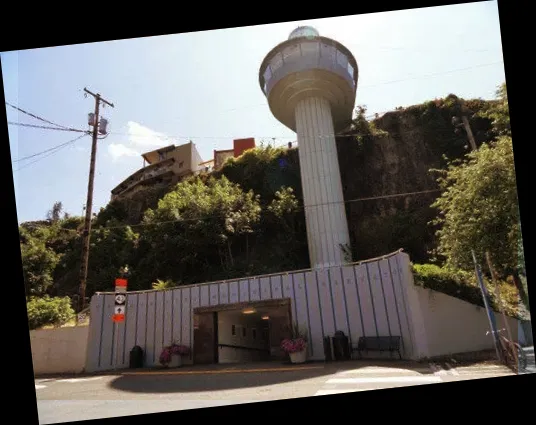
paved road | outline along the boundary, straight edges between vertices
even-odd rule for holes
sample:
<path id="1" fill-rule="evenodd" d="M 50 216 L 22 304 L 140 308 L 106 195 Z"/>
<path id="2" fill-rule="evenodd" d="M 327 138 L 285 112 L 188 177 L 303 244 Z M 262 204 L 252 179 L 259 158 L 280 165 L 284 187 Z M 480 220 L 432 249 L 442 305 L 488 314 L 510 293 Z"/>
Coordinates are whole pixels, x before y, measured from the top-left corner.
<path id="1" fill-rule="evenodd" d="M 523 373 L 536 373 L 536 368 L 535 357 L 534 346 L 529 346 L 531 347 L 525 347 L 524 350 L 527 356 L 527 361 L 528 359 L 526 371 L 520 372 Z"/>
<path id="2" fill-rule="evenodd" d="M 477 365 L 465 366 L 446 364 L 419 364 L 408 362 L 385 363 L 381 366 L 355 361 L 338 364 L 312 365 L 299 370 L 262 372 L 256 371 L 225 373 L 221 371 L 202 373 L 177 370 L 163 374 L 146 374 L 99 376 L 69 379 L 37 379 L 35 383 L 40 424 L 46 424 L 168 411 L 189 409 L 300 397 L 317 396 L 349 392 L 417 385 L 499 376 L 514 375 L 511 371 L 500 365 L 482 363 Z"/>

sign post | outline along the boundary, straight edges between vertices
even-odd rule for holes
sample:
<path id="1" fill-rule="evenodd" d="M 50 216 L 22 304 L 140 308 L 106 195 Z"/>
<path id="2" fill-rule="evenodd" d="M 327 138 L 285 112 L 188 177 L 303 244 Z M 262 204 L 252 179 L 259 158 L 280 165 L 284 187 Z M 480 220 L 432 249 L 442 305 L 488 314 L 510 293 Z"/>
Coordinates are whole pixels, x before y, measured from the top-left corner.
<path id="1" fill-rule="evenodd" d="M 502 359 L 501 352 L 499 349 L 500 345 L 498 338 L 497 329 L 494 315 L 492 310 L 489 304 L 489 296 L 484 283 L 480 266 L 477 262 L 476 257 L 474 251 L 472 251 L 473 263 L 474 261 L 476 278 L 481 290 L 484 304 L 487 314 L 490 326 L 490 328 L 494 341 L 495 349 L 497 358 L 500 360 Z"/>
<path id="2" fill-rule="evenodd" d="M 115 280 L 115 292 L 114 313 L 111 319 L 114 321 L 115 331 L 114 333 L 115 337 L 115 368 L 117 368 L 118 362 L 118 341 L 119 337 L 118 330 L 118 325 L 120 322 L 124 322 L 125 318 L 126 310 L 126 301 L 127 283 L 127 279 L 122 277 Z"/>

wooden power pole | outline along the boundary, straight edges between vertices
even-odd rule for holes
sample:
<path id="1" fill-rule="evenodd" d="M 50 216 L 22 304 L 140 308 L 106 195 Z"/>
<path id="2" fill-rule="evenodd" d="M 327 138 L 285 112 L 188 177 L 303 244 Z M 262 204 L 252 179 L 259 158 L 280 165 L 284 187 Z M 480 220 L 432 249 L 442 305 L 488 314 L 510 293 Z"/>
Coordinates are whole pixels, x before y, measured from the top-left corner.
<path id="1" fill-rule="evenodd" d="M 459 117 L 455 116 L 452 121 L 455 126 L 459 127 L 463 126 L 467 135 L 472 150 L 477 150 L 477 147 L 467 115 L 467 109 L 465 105 L 463 100 L 459 100 L 458 102 L 460 109 L 460 114 L 462 122 L 463 123 L 459 123 Z"/>
<path id="2" fill-rule="evenodd" d="M 80 273 L 79 300 L 79 312 L 85 308 L 85 297 L 89 255 L 90 237 L 92 214 L 93 190 L 94 183 L 95 165 L 99 127 L 99 110 L 101 101 L 113 108 L 114 105 L 102 98 L 100 94 L 95 94 L 84 88 L 85 93 L 89 94 L 95 98 L 95 110 L 93 120 L 93 133 L 88 186 L 86 207 L 85 210 L 85 219 L 83 236 L 82 253 Z"/>
<path id="3" fill-rule="evenodd" d="M 466 131 L 472 150 L 477 150 L 476 142 L 475 141 L 469 122 L 467 117 L 463 111 L 462 112 L 462 121 Z"/>

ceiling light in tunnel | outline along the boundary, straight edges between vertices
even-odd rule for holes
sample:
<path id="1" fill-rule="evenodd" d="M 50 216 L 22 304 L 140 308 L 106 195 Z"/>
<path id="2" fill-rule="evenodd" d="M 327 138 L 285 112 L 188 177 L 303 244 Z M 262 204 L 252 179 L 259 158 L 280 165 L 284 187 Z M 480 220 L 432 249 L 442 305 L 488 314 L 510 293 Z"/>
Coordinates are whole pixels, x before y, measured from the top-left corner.
<path id="1" fill-rule="evenodd" d="M 269 320 L 269 316 L 265 315 L 266 316 L 262 316 L 262 320 Z"/>
<path id="2" fill-rule="evenodd" d="M 254 309 L 250 308 L 252 309 L 247 309 L 243 310 L 243 314 L 250 314 L 255 313 L 255 309 Z"/>

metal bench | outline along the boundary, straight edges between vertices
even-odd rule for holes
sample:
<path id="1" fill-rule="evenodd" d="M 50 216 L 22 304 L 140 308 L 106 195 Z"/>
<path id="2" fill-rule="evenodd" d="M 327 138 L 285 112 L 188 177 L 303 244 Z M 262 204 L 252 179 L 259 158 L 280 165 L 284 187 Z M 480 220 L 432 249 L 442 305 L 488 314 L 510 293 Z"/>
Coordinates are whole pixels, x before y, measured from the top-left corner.
<path id="1" fill-rule="evenodd" d="M 358 359 L 362 357 L 361 353 L 364 351 L 366 352 L 371 351 L 378 351 L 382 352 L 389 351 L 390 353 L 397 352 L 401 360 L 400 344 L 401 340 L 400 336 L 372 336 L 370 337 L 360 337 L 358 341 L 357 347 L 353 348 L 353 351 L 357 351 Z"/>

